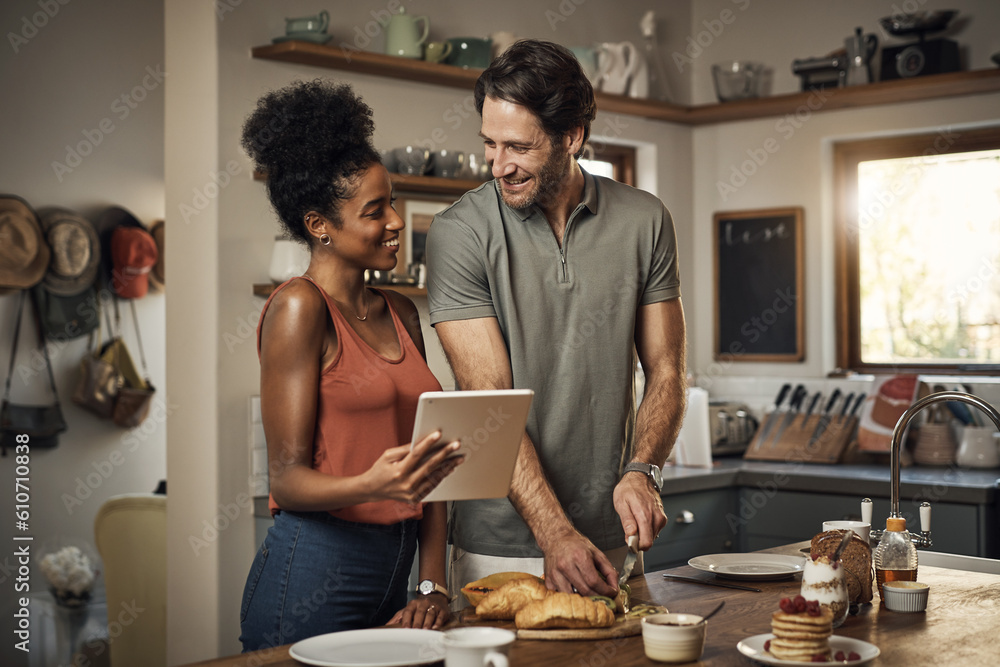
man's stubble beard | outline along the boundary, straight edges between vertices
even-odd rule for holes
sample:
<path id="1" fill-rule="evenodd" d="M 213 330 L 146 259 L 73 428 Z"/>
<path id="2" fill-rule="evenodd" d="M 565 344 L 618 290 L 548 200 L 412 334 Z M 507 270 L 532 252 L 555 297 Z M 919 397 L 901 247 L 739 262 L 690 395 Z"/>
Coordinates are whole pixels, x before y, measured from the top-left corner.
<path id="1" fill-rule="evenodd" d="M 514 195 L 509 194 L 500 183 L 500 189 L 503 200 L 507 205 L 516 210 L 523 210 L 537 204 L 544 208 L 547 203 L 555 199 L 565 185 L 566 177 L 573 159 L 570 155 L 559 151 L 555 145 L 550 145 L 550 152 L 538 173 L 534 175 L 535 186 L 530 192 Z"/>

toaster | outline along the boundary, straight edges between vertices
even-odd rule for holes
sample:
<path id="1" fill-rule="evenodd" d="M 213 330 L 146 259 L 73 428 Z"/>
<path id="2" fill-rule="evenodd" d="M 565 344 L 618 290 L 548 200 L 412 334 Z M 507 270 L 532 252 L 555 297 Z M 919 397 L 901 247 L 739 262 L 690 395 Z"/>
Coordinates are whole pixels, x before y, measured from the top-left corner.
<path id="1" fill-rule="evenodd" d="M 745 404 L 726 401 L 714 401 L 709 403 L 709 423 L 712 455 L 740 454 L 744 452 L 756 433 L 758 422 Z"/>

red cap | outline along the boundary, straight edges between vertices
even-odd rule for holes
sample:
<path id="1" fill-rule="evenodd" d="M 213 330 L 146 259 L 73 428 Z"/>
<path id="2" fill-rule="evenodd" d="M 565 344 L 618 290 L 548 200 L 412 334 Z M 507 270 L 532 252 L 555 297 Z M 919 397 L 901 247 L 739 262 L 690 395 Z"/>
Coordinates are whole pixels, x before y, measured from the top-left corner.
<path id="1" fill-rule="evenodd" d="M 111 250 L 113 272 L 112 285 L 115 292 L 122 298 L 139 298 L 147 294 L 149 273 L 159 257 L 155 239 L 145 230 L 137 227 L 121 226 L 112 231 Z"/>

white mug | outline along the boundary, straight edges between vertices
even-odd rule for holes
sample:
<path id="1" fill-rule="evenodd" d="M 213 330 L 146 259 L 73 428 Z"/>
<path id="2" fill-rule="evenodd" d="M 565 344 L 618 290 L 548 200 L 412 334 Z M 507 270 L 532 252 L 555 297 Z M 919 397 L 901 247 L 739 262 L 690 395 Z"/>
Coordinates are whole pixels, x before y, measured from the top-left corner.
<path id="1" fill-rule="evenodd" d="M 871 524 L 859 521 L 826 521 L 822 523 L 823 531 L 842 530 L 851 530 L 869 544 Z"/>
<path id="2" fill-rule="evenodd" d="M 509 667 L 508 656 L 509 648 L 516 637 L 515 633 L 504 629 L 493 627 L 459 627 L 444 632 L 445 667 Z"/>

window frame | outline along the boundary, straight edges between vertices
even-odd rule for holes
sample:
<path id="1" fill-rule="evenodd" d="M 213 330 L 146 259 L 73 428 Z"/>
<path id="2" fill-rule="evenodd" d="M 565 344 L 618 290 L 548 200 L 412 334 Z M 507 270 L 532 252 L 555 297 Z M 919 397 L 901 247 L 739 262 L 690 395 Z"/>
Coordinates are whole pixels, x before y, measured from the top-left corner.
<path id="1" fill-rule="evenodd" d="M 836 291 L 835 315 L 836 329 L 836 359 L 838 368 L 863 373 L 894 373 L 905 372 L 923 374 L 997 375 L 995 365 L 942 363 L 906 364 L 864 363 L 861 359 L 859 259 L 858 234 L 858 164 L 865 161 L 947 154 L 1000 149 L 1000 126 L 955 130 L 946 126 L 934 132 L 836 142 L 833 146 L 834 160 L 835 271 Z"/>
<path id="2" fill-rule="evenodd" d="M 586 155 L 587 159 L 609 162 L 612 166 L 614 180 L 635 187 L 635 178 L 636 150 L 634 146 L 591 141 L 589 145 L 592 150 L 592 155 Z"/>

